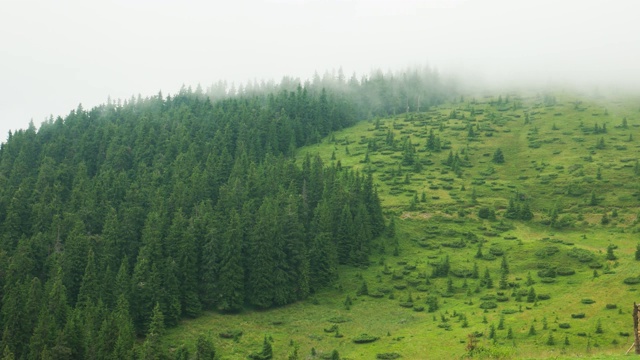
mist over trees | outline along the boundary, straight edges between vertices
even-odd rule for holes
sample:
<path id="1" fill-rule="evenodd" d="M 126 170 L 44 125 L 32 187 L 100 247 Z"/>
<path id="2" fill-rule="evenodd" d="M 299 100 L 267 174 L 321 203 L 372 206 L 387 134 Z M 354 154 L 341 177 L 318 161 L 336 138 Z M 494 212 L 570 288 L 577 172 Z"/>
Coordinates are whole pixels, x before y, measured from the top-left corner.
<path id="1" fill-rule="evenodd" d="M 385 224 L 372 176 L 323 163 L 319 156 L 309 155 L 299 164 L 292 157 L 298 147 L 314 142 L 361 119 L 407 111 L 423 110 L 444 100 L 450 92 L 432 71 L 413 71 L 395 75 L 376 72 L 362 79 L 327 76 L 302 84 L 290 79 L 278 84 L 252 84 L 239 89 L 227 89 L 222 82 L 206 90 L 185 88 L 173 96 L 155 96 L 108 103 L 89 110 L 79 107 L 64 118 L 50 119 L 37 130 L 34 125 L 13 134 L 0 148 L 0 348 L 18 358 L 133 358 L 138 351 L 142 357 L 158 358 L 158 338 L 166 326 L 176 326 L 181 318 L 199 316 L 204 309 L 232 313 L 248 308 L 264 309 L 300 301 L 334 281 L 339 265 L 367 265 L 372 240 L 384 231 Z M 137 336 L 147 336 L 140 350 L 134 346 Z"/>

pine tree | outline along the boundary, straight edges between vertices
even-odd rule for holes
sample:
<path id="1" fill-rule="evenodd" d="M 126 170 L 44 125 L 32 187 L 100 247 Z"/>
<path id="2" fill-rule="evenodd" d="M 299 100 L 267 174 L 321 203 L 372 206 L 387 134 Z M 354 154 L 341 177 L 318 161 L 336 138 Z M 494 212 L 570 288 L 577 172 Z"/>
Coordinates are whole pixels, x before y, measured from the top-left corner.
<path id="1" fill-rule="evenodd" d="M 239 214 L 233 210 L 230 216 L 230 221 L 223 239 L 223 243 L 222 252 L 220 257 L 219 284 L 219 293 L 220 298 L 218 306 L 221 311 L 226 312 L 235 312 L 241 310 L 244 302 L 244 269 L 241 262 L 242 252 L 242 232 Z"/>
<path id="2" fill-rule="evenodd" d="M 129 304 L 124 294 L 121 294 L 118 299 L 116 308 L 113 315 L 114 322 L 117 329 L 117 337 L 115 340 L 114 346 L 111 359 L 133 359 L 133 349 L 135 341 L 135 331 L 129 311 Z"/>
<path id="3" fill-rule="evenodd" d="M 141 348 L 140 359 L 147 360 L 158 359 L 162 359 L 166 357 L 162 347 L 161 338 L 163 335 L 165 330 L 164 325 L 164 316 L 161 311 L 160 304 L 156 303 L 152 313 L 149 329 L 146 335 L 146 338 Z"/>
<path id="4" fill-rule="evenodd" d="M 337 242 L 338 260 L 340 264 L 347 264 L 351 259 L 351 255 L 354 250 L 352 248 L 357 244 L 354 244 L 355 236 L 355 228 L 349 204 L 345 204 L 340 215 L 340 221 L 338 225 L 336 241 Z"/>
<path id="5" fill-rule="evenodd" d="M 501 149 L 499 148 L 497 148 L 493 155 L 492 160 L 492 162 L 497 164 L 501 164 L 505 162 L 504 155 Z"/>
<path id="6" fill-rule="evenodd" d="M 535 302 L 537 298 L 536 293 L 533 287 L 530 287 L 529 291 L 528 292 L 527 298 L 527 302 L 531 303 Z"/>
<path id="7" fill-rule="evenodd" d="M 213 343 L 210 339 L 201 334 L 198 337 L 196 343 L 196 353 L 195 360 L 214 360 L 216 353 Z"/>
<path id="8" fill-rule="evenodd" d="M 78 295 L 77 306 L 80 307 L 86 307 L 97 304 L 100 297 L 100 291 L 96 272 L 96 268 L 93 250 L 91 248 L 88 253 L 86 265 Z"/>
<path id="9" fill-rule="evenodd" d="M 289 269 L 289 302 L 304 299 L 309 295 L 310 267 L 305 229 L 300 217 L 300 213 L 304 211 L 302 205 L 300 197 L 293 194 L 287 194 L 284 202 L 286 203 L 282 217 L 282 233 L 284 237 L 284 248 L 286 259 Z"/>
<path id="10" fill-rule="evenodd" d="M 617 256 L 614 253 L 615 246 L 611 244 L 607 247 L 606 259 L 610 261 L 612 261 L 617 260 Z"/>
<path id="11" fill-rule="evenodd" d="M 163 267 L 164 271 L 164 275 L 162 277 L 162 292 L 160 296 L 161 302 L 161 307 L 166 325 L 171 326 L 176 326 L 178 323 L 182 314 L 182 311 L 180 299 L 180 285 L 178 281 L 177 275 L 179 272 L 177 264 L 172 257 L 168 257 Z"/>
<path id="12" fill-rule="evenodd" d="M 555 340 L 552 332 L 550 332 L 546 342 L 546 345 L 551 346 L 555 345 Z"/>

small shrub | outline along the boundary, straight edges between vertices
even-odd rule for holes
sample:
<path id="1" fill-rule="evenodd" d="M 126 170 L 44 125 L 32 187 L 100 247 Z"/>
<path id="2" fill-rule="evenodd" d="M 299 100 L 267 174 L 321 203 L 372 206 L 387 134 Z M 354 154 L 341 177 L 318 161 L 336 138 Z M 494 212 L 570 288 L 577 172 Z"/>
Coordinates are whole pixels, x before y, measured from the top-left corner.
<path id="1" fill-rule="evenodd" d="M 617 308 L 617 304 L 606 304 L 606 309 L 615 309 Z"/>
<path id="2" fill-rule="evenodd" d="M 547 284 L 551 283 L 555 283 L 556 281 L 556 279 L 551 277 L 542 277 L 541 279 L 540 277 L 540 282 L 543 283 L 547 283 Z"/>
<path id="3" fill-rule="evenodd" d="M 236 339 L 243 335 L 243 331 L 241 330 L 228 330 L 219 333 L 219 337 L 225 339 Z"/>
<path id="4" fill-rule="evenodd" d="M 332 323 L 344 323 L 349 321 L 351 320 L 345 317 L 340 316 L 336 316 L 326 320 Z"/>
<path id="5" fill-rule="evenodd" d="M 561 323 L 557 325 L 559 326 L 558 327 L 562 329 L 569 329 L 571 327 L 569 323 Z"/>
<path id="6" fill-rule="evenodd" d="M 372 336 L 367 334 L 361 334 L 353 339 L 352 341 L 357 344 L 371 343 L 379 339 L 379 337 Z"/>
<path id="7" fill-rule="evenodd" d="M 585 317 L 585 313 L 573 313 L 575 314 L 571 314 L 571 318 L 578 319 L 586 318 Z"/>
<path id="8" fill-rule="evenodd" d="M 486 302 L 481 303 L 479 307 L 482 309 L 492 309 L 497 308 L 497 304 L 494 302 L 490 301 L 486 301 Z"/>
<path id="9" fill-rule="evenodd" d="M 421 312 L 424 311 L 425 307 L 424 309 L 424 306 L 415 306 L 414 305 L 413 310 L 417 312 Z"/>
<path id="10" fill-rule="evenodd" d="M 552 278 L 556 277 L 556 270 L 551 268 L 546 268 L 548 269 L 539 270 L 537 273 L 540 278 Z"/>
<path id="11" fill-rule="evenodd" d="M 625 278 L 623 282 L 625 283 L 623 284 L 631 285 L 640 284 L 640 277 L 627 277 L 629 278 Z"/>
<path id="12" fill-rule="evenodd" d="M 399 354 L 394 352 L 392 353 L 380 353 L 376 355 L 376 359 L 381 360 L 391 360 L 400 358 L 402 356 Z"/>
<path id="13" fill-rule="evenodd" d="M 538 294 L 537 297 L 538 300 L 546 300 L 550 299 L 550 294 Z"/>
<path id="14" fill-rule="evenodd" d="M 557 275 L 564 276 L 568 276 L 573 275 L 575 274 L 575 270 L 565 267 L 561 267 L 556 270 Z"/>
<path id="15" fill-rule="evenodd" d="M 584 304 L 591 304 L 595 303 L 595 300 L 587 298 L 585 298 L 581 300 L 581 303 Z"/>

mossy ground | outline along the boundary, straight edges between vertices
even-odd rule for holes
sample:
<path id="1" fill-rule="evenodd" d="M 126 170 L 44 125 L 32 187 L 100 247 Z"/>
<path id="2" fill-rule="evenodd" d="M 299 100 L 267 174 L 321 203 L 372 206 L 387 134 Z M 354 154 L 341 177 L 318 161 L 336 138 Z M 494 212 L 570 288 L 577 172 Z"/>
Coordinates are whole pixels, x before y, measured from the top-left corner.
<path id="1" fill-rule="evenodd" d="M 396 218 L 395 238 L 384 237 L 372 244 L 371 265 L 361 269 L 343 267 L 334 286 L 303 302 L 267 311 L 247 311 L 234 315 L 210 313 L 170 330 L 165 340 L 171 349 L 184 344 L 193 349 L 197 334 L 210 334 L 222 359 L 240 359 L 261 348 L 264 335 L 273 338 L 274 359 L 286 359 L 297 346 L 300 359 L 308 358 L 314 348 L 318 358 L 336 349 L 344 359 L 374 359 L 378 353 L 397 352 L 407 359 L 444 359 L 465 357 L 469 333 L 482 333 L 477 345 L 487 350 L 481 358 L 564 358 L 589 357 L 607 359 L 623 354 L 633 342 L 632 303 L 639 300 L 636 285 L 624 285 L 623 279 L 640 276 L 639 262 L 633 258 L 639 241 L 640 177 L 634 172 L 640 146 L 640 101 L 627 97 L 588 97 L 561 94 L 467 98 L 423 112 L 363 122 L 299 151 L 300 160 L 307 153 L 320 155 L 326 163 L 373 174 L 386 216 Z M 514 194 L 530 203 L 535 218 L 528 221 L 504 219 L 505 210 Z M 448 256 L 453 273 L 478 267 L 480 278 L 431 278 L 434 266 Z M 402 163 L 404 156 L 402 143 L 409 136 L 422 170 Z M 576 273 L 542 280 L 538 271 L 551 268 L 570 268 Z M 518 302 L 516 292 L 533 287 L 537 295 L 549 295 L 549 299 L 527 302 L 526 295 Z M 498 289 L 503 255 L 509 264 L 508 289 Z M 441 151 L 427 151 L 426 144 L 431 129 L 444 147 Z M 459 156 L 465 165 L 456 170 L 445 164 L 450 152 Z M 363 332 L 381 339 L 367 344 L 355 344 L 351 341 Z M 496 211 L 497 220 L 480 219 L 477 215 L 482 206 Z M 503 298 L 494 309 L 483 310 L 478 305 L 495 296 Z M 244 332 L 237 340 L 219 338 L 218 333 L 236 329 Z M 436 296 L 440 307 L 434 312 L 427 312 L 426 297 Z M 381 292 L 382 298 L 355 294 L 365 281 L 370 293 Z M 487 268 L 494 283 L 493 289 L 480 285 Z M 492 155 L 500 147 L 506 162 L 494 165 Z M 337 324 L 340 337 L 324 330 L 335 324 L 329 320 L 347 320 Z M 488 339 L 491 326 L 497 328 L 503 316 L 504 329 L 496 330 L 495 339 Z M 606 259 L 607 247 L 614 244 L 615 261 Z M 553 209 L 559 214 L 554 226 L 548 222 Z M 587 250 L 581 260 L 573 249 Z M 414 308 L 400 306 L 411 298 Z M 611 221 L 603 225 L 601 220 L 605 212 Z M 529 287 L 525 284 L 529 275 L 536 282 Z M 452 280 L 453 292 L 448 294 L 447 280 Z M 475 258 L 480 245 L 485 258 Z M 385 141 L 392 130 L 395 142 Z M 584 313 L 584 318 L 571 318 L 575 313 Z M 591 299 L 596 302 L 584 305 L 582 299 Z M 569 329 L 559 328 L 560 323 L 569 323 Z M 490 257 L 491 248 L 501 255 Z M 616 304 L 616 309 L 607 309 L 607 304 Z M 469 137 L 469 127 L 473 129 L 475 137 Z M 347 295 L 353 303 L 345 307 Z M 537 334 L 528 335 L 532 325 Z M 513 335 L 511 340 L 507 335 L 510 327 Z M 548 345 L 551 335 L 555 344 Z"/>

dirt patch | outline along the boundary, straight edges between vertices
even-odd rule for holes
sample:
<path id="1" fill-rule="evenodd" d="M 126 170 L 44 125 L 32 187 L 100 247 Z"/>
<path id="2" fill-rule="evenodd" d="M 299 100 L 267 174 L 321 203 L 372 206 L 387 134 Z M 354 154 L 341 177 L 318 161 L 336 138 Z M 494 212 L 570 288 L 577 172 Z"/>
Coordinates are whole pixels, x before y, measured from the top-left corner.
<path id="1" fill-rule="evenodd" d="M 421 219 L 425 220 L 430 218 L 434 216 L 432 213 L 415 213 L 405 212 L 399 217 L 402 219 Z"/>

